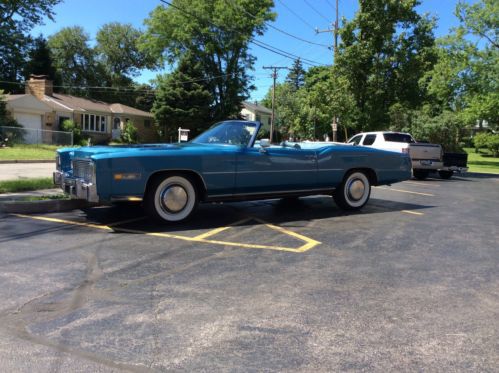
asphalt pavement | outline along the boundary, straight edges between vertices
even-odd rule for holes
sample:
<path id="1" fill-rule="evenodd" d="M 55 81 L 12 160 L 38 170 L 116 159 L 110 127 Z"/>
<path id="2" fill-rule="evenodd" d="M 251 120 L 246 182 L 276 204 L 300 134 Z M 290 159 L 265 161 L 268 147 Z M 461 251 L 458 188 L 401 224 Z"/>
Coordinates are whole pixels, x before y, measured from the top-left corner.
<path id="1" fill-rule="evenodd" d="M 189 223 L 160 225 L 144 217 L 140 206 L 126 205 L 92 208 L 64 213 L 0 216 L 0 365 L 3 371 L 139 372 L 146 371 L 314 371 L 497 371 L 499 356 L 499 177 L 478 175 L 447 180 L 431 179 L 421 182 L 414 180 L 373 189 L 371 200 L 360 213 L 346 213 L 338 209 L 329 197 L 307 197 L 295 201 L 283 200 L 202 205 Z"/>

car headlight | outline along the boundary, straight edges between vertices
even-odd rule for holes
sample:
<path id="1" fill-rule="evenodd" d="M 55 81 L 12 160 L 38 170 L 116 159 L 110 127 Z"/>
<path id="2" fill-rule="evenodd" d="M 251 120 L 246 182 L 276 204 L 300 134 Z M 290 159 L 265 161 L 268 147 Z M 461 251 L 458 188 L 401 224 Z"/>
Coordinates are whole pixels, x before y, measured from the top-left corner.
<path id="1" fill-rule="evenodd" d="M 96 166 L 94 162 L 90 162 L 89 167 L 89 176 L 88 174 L 91 183 L 94 184 L 96 184 Z"/>

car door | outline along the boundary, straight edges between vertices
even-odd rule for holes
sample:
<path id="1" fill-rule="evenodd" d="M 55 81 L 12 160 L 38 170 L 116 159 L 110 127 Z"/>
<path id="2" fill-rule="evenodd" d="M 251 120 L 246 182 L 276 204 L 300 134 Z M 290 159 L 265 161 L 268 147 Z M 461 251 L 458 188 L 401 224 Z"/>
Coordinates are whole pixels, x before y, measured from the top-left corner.
<path id="1" fill-rule="evenodd" d="M 252 147 L 241 149 L 236 156 L 236 181 L 235 194 L 259 194 L 296 191 L 316 188 L 317 170 L 317 158 L 314 150 L 293 148 L 293 147 L 274 146 L 266 148 Z"/>

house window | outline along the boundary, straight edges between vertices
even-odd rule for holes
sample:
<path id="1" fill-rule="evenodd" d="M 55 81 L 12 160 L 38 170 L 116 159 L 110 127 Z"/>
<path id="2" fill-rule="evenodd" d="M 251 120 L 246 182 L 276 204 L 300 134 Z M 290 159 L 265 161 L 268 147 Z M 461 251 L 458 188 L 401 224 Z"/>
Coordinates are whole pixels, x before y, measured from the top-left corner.
<path id="1" fill-rule="evenodd" d="M 107 121 L 106 116 L 97 115 L 91 114 L 82 114 L 82 127 L 84 131 L 93 132 L 107 132 Z"/>

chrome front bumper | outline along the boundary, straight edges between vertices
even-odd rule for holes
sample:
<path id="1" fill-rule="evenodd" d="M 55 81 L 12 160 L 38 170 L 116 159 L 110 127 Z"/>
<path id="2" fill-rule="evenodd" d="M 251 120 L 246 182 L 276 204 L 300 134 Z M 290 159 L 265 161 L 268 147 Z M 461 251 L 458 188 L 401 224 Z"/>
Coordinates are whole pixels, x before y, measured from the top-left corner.
<path id="1" fill-rule="evenodd" d="M 97 189 L 95 184 L 91 183 L 87 183 L 82 179 L 77 178 L 65 177 L 64 173 L 60 171 L 53 171 L 53 180 L 54 184 L 60 187 L 67 194 L 72 198 L 85 200 L 89 202 L 95 203 L 99 203 L 99 197 L 97 193 Z"/>

